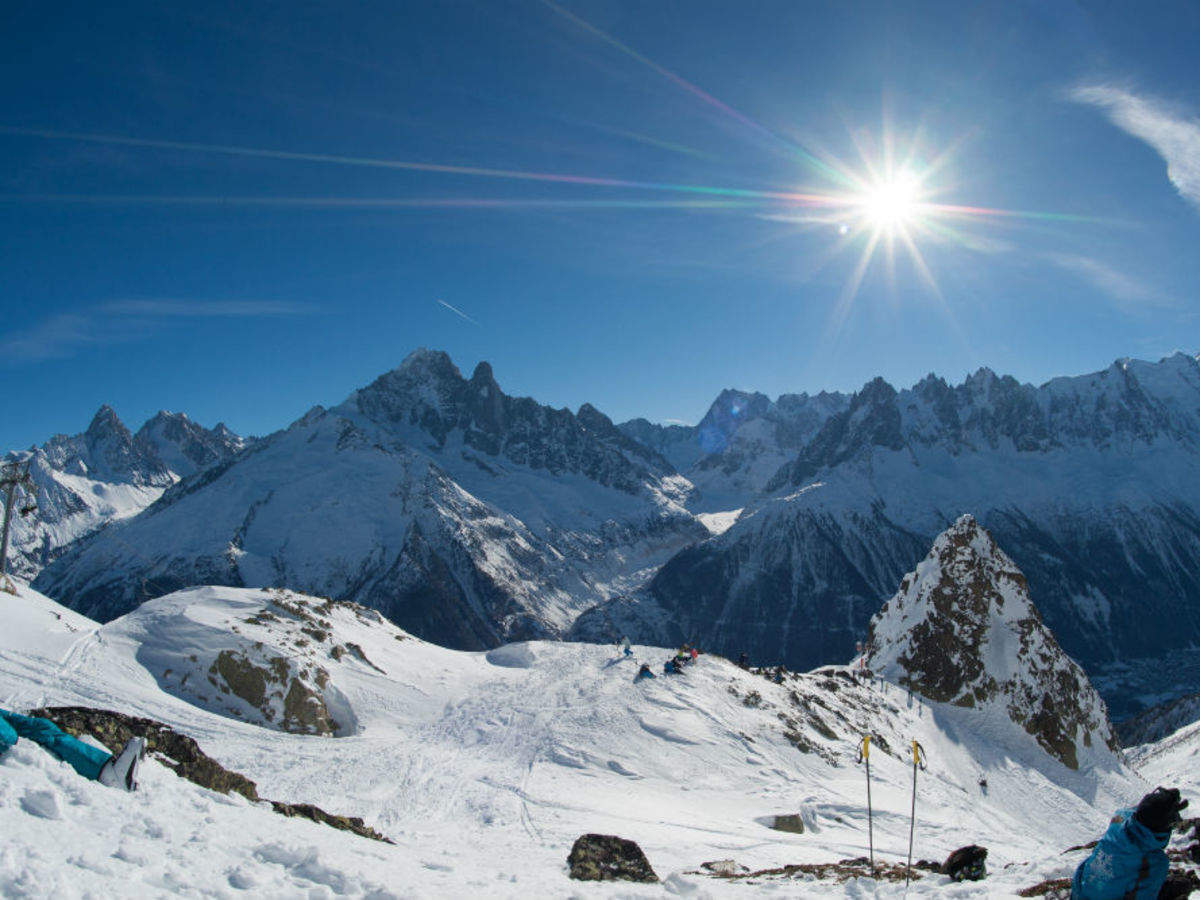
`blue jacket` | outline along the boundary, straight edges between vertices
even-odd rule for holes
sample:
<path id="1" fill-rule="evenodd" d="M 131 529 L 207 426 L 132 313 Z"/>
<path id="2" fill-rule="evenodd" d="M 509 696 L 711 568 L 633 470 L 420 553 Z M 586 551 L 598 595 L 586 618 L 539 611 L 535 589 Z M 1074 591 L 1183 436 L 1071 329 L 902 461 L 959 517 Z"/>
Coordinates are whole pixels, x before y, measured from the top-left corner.
<path id="1" fill-rule="evenodd" d="M 1154 833 L 1136 820 L 1132 807 L 1118 811 L 1092 853 L 1077 869 L 1072 880 L 1071 900 L 1120 900 L 1127 897 L 1137 900 L 1155 900 L 1167 877 L 1169 865 L 1165 850 L 1171 833 Z"/>

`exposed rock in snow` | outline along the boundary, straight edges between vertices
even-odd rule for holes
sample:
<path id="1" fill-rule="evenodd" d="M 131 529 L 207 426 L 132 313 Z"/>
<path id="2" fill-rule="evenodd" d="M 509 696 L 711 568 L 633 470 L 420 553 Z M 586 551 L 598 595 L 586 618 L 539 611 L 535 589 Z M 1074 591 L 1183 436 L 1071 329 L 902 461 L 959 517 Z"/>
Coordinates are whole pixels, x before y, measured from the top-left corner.
<path id="1" fill-rule="evenodd" d="M 1080 667 L 1062 651 L 1030 601 L 1028 586 L 1022 573 L 971 515 L 964 515 L 938 537 L 927 557 L 902 582 L 897 593 L 872 620 L 866 660 L 872 671 L 933 701 L 967 707 L 999 706 L 1048 752 L 1070 768 L 1077 769 L 1087 747 L 1118 749 L 1104 704 Z"/>
<path id="2" fill-rule="evenodd" d="M 576 840 L 567 859 L 572 879 L 590 881 L 613 881 L 658 882 L 658 878 L 641 849 L 635 842 L 612 835 L 584 834 Z"/>
<path id="3" fill-rule="evenodd" d="M 31 578 L 68 546 L 110 522 L 134 516 L 155 501 L 167 487 L 184 477 L 232 457 L 248 443 L 221 424 L 209 431 L 180 413 L 160 412 L 133 435 L 111 407 L 102 406 L 85 432 L 74 436 L 58 435 L 39 447 L 7 454 L 3 461 L 27 463 L 36 488 L 37 513 L 29 518 L 14 516 L 10 565 L 18 576 Z"/>

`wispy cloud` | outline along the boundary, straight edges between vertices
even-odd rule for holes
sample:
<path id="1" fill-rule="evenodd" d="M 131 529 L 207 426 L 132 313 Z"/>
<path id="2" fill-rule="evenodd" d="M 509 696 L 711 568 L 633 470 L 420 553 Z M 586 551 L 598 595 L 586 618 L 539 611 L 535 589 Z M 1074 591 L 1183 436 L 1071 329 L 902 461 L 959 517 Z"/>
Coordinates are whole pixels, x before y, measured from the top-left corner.
<path id="1" fill-rule="evenodd" d="M 1119 306 L 1126 308 L 1137 308 L 1151 306 L 1160 308 L 1173 305 L 1173 300 L 1154 287 L 1129 275 L 1098 259 L 1080 254 L 1058 253 L 1046 253 L 1042 256 L 1053 264 L 1070 273 L 1100 291 Z"/>
<path id="2" fill-rule="evenodd" d="M 1073 101 L 1103 109 L 1115 125 L 1150 145 L 1166 161 L 1168 178 L 1182 197 L 1200 208 L 1200 118 L 1152 96 L 1135 94 L 1129 90 L 1115 86 L 1093 85 L 1075 87 L 1068 95 Z"/>
<path id="3" fill-rule="evenodd" d="M 463 319 L 479 327 L 482 327 L 481 323 L 476 320 L 466 313 L 456 307 L 441 299 L 437 299 L 436 303 L 452 312 Z"/>
<path id="4" fill-rule="evenodd" d="M 314 305 L 281 301 L 216 301 L 160 299 L 128 299 L 107 302 L 84 311 L 51 316 L 25 330 L 0 334 L 0 361 L 12 365 L 67 358 L 88 347 L 113 345 L 147 339 L 166 327 L 169 321 L 187 318 L 264 318 L 307 315 L 318 311 Z"/>
<path id="5" fill-rule="evenodd" d="M 171 318 L 186 317 L 208 318 L 212 317 L 235 318 L 265 318 L 299 316 L 312 314 L 317 309 L 310 304 L 282 301 L 222 301 L 159 299 L 129 299 L 108 302 L 99 307 L 102 312 L 115 315 L 142 316 Z"/>

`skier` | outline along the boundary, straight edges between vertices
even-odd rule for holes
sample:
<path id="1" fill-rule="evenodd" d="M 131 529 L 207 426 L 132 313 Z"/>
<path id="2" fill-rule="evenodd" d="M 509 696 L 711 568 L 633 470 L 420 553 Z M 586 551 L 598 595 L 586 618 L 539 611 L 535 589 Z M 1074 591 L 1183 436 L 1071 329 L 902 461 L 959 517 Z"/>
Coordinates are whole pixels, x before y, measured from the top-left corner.
<path id="1" fill-rule="evenodd" d="M 624 636 L 621 643 L 623 648 L 623 652 L 625 657 L 630 657 L 632 654 L 630 640 L 628 636 Z"/>
<path id="2" fill-rule="evenodd" d="M 743 670 L 747 670 L 749 668 L 748 663 L 748 657 L 746 653 L 742 651 L 737 662 L 738 667 L 742 668 Z"/>
<path id="3" fill-rule="evenodd" d="M 1143 798 L 1135 809 L 1127 808 L 1119 810 L 1091 854 L 1077 869 L 1072 880 L 1071 900 L 1119 900 L 1126 897 L 1135 900 L 1152 900 L 1158 896 L 1168 874 L 1169 864 L 1165 851 L 1173 826 L 1181 820 L 1180 812 L 1188 806 L 1188 801 L 1180 799 L 1180 790 L 1159 787 Z"/>
<path id="4" fill-rule="evenodd" d="M 6 752 L 23 736 L 42 746 L 55 757 L 68 763 L 81 775 L 110 787 L 122 787 L 130 792 L 137 789 L 136 775 L 139 764 L 145 753 L 145 738 L 132 737 L 120 752 L 114 755 L 92 746 L 65 733 L 49 719 L 25 716 L 0 709 L 0 755 Z"/>
<path id="5" fill-rule="evenodd" d="M 642 680 L 655 678 L 655 676 L 647 663 L 642 663 L 634 679 L 635 683 Z"/>

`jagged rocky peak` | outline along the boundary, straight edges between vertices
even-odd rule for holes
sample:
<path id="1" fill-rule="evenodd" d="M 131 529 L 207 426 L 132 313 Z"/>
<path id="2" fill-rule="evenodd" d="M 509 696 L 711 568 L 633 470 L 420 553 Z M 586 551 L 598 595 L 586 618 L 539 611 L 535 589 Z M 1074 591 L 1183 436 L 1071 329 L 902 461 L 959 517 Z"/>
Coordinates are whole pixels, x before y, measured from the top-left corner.
<path id="1" fill-rule="evenodd" d="M 767 491 L 774 491 L 788 485 L 798 485 L 807 481 L 824 468 L 835 466 L 878 448 L 898 450 L 904 447 L 901 413 L 897 401 L 898 395 L 895 389 L 881 377 L 875 377 L 851 398 L 848 407 L 828 418 L 814 437 L 793 461 L 783 466 L 767 485 Z"/>
<path id="2" fill-rule="evenodd" d="M 653 451 L 636 443 L 617 429 L 607 417 L 586 403 L 576 415 L 566 409 L 554 409 L 527 397 L 515 397 L 505 394 L 495 379 L 491 364 L 480 362 L 468 381 L 445 352 L 420 349 L 409 355 L 400 366 L 354 394 L 338 411 L 359 414 L 386 428 L 416 428 L 433 438 L 438 447 L 445 447 L 452 434 L 458 434 L 466 448 L 491 456 L 503 456 L 516 463 L 556 473 L 575 472 L 628 493 L 637 493 L 647 481 L 673 474 L 672 465 Z"/>
<path id="3" fill-rule="evenodd" d="M 135 445 L 134 436 L 109 405 L 104 404 L 97 412 L 83 435 L 82 447 L 71 448 L 75 453 L 58 453 L 61 459 L 55 461 L 65 470 L 95 479 L 107 481 L 125 481 L 133 483 L 150 483 L 160 480 L 167 472 L 156 459 L 150 459 Z M 70 443 L 69 439 L 58 448 L 65 451 Z"/>
<path id="4" fill-rule="evenodd" d="M 147 458 L 160 460 L 176 476 L 185 477 L 225 459 L 242 449 L 247 442 L 222 425 L 209 431 L 184 414 L 161 410 L 143 425 L 134 438 L 134 444 L 139 453 Z"/>
<path id="5" fill-rule="evenodd" d="M 872 620 L 866 654 L 872 671 L 933 701 L 965 707 L 998 707 L 1036 739 L 1045 750 L 1071 769 L 1078 768 L 1082 749 L 1099 744 L 1115 751 L 1117 744 L 1104 704 L 1080 667 L 1062 651 L 1031 602 L 1025 576 L 971 515 L 964 515 L 938 537 L 927 557 L 903 579 L 898 591 Z"/>

